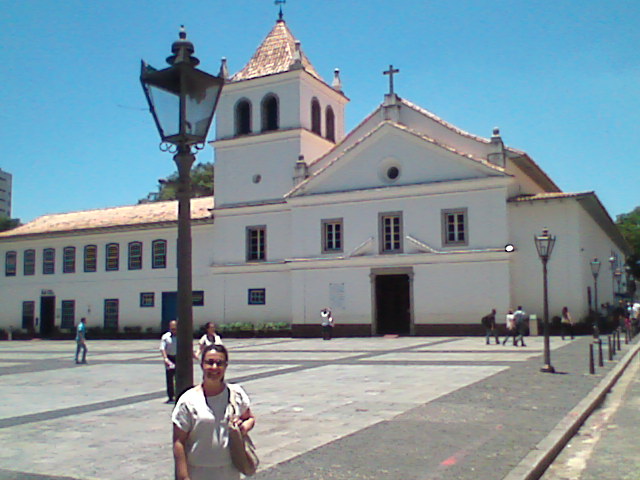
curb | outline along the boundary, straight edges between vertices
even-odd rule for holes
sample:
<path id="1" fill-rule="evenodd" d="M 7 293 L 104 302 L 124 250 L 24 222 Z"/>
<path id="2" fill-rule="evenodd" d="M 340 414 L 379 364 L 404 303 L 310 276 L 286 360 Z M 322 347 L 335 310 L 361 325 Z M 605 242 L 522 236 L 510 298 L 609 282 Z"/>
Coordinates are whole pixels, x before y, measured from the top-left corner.
<path id="1" fill-rule="evenodd" d="M 549 434 L 535 446 L 533 450 L 513 469 L 505 476 L 502 480 L 536 480 L 540 478 L 556 457 L 595 409 L 601 404 L 605 397 L 620 377 L 631 361 L 640 351 L 640 343 L 636 343 L 624 356 L 618 363 L 583 400 L 582 400 L 553 428 Z"/>

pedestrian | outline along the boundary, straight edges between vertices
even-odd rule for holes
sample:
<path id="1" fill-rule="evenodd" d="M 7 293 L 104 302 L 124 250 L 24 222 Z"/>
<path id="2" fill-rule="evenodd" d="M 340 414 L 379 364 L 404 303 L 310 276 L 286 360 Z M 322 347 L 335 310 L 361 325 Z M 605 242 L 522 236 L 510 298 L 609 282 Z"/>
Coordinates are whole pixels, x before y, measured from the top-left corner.
<path id="1" fill-rule="evenodd" d="M 255 418 L 251 411 L 249 397 L 240 385 L 226 383 L 224 378 L 229 359 L 227 349 L 222 344 L 211 344 L 204 348 L 201 360 L 203 375 L 202 383 L 186 391 L 178 400 L 172 414 L 173 432 L 173 452 L 175 464 L 175 479 L 180 480 L 240 480 L 240 474 L 232 462 L 229 446 L 229 422 L 237 425 L 244 436 L 255 426 Z M 237 405 L 237 415 L 234 415 L 233 404 Z"/>
<path id="2" fill-rule="evenodd" d="M 323 336 L 323 340 L 331 340 L 334 323 L 331 310 L 329 308 L 325 308 L 321 310 L 321 323 Z"/>
<path id="3" fill-rule="evenodd" d="M 86 364 L 86 355 L 88 350 L 86 344 L 86 318 L 82 317 L 77 327 L 76 332 L 76 343 L 75 364 Z M 82 356 L 80 360 L 80 353 L 82 349 Z"/>
<path id="4" fill-rule="evenodd" d="M 571 339 L 574 339 L 573 322 L 572 316 L 570 314 L 567 306 L 563 306 L 561 314 L 561 330 L 562 340 L 564 340 L 566 335 L 570 335 Z"/>
<path id="5" fill-rule="evenodd" d="M 222 340 L 215 330 L 215 322 L 207 322 L 205 326 L 205 333 L 200 339 L 198 343 L 198 348 L 197 352 L 194 352 L 194 357 L 196 360 L 200 360 L 203 352 L 206 347 L 212 344 L 222 344 Z"/>
<path id="6" fill-rule="evenodd" d="M 492 309 L 490 313 L 484 316 L 481 320 L 481 322 L 485 328 L 485 336 L 486 344 L 489 345 L 490 343 L 490 337 L 494 337 L 496 341 L 496 344 L 500 344 L 499 338 L 497 333 L 496 322 L 495 315 L 496 317 L 496 310 Z"/>
<path id="7" fill-rule="evenodd" d="M 175 369 L 177 349 L 177 320 L 173 320 L 169 322 L 169 330 L 161 336 L 160 350 L 164 361 L 165 368 L 166 384 L 166 390 L 168 398 L 167 403 L 172 403 L 175 398 Z"/>
<path id="8" fill-rule="evenodd" d="M 505 317 L 506 325 L 506 331 L 504 340 L 502 345 L 506 345 L 507 340 L 511 337 L 513 341 L 513 345 L 516 346 L 516 341 L 517 331 L 516 324 L 514 318 L 513 310 L 510 309 Z"/>
<path id="9" fill-rule="evenodd" d="M 515 339 L 515 347 L 520 341 L 521 346 L 526 347 L 524 340 L 524 336 L 526 332 L 526 323 L 527 315 L 520 305 L 517 309 L 513 314 L 517 332 L 517 336 Z"/>

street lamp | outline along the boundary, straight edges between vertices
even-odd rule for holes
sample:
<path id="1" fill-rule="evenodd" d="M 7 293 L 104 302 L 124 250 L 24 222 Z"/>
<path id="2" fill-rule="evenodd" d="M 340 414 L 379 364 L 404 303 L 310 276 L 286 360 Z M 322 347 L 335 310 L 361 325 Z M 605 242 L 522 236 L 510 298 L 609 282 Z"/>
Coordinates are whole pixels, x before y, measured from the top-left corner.
<path id="1" fill-rule="evenodd" d="M 537 251 L 543 266 L 543 292 L 544 314 L 544 365 L 541 369 L 542 372 L 551 373 L 555 373 L 555 369 L 551 364 L 550 356 L 549 333 L 549 328 L 547 274 L 547 263 L 553 250 L 554 245 L 556 240 L 555 236 L 549 234 L 546 227 L 540 235 L 534 235 L 534 239 Z"/>
<path id="2" fill-rule="evenodd" d="M 599 339 L 599 315 L 598 292 L 598 286 L 597 282 L 599 271 L 600 271 L 601 263 L 596 257 L 590 263 L 591 270 L 594 280 L 594 313 L 595 317 L 594 322 L 594 337 Z"/>
<path id="3" fill-rule="evenodd" d="M 161 138 L 161 150 L 173 152 L 179 175 L 176 195 L 178 199 L 177 284 L 177 315 L 178 319 L 176 371 L 176 388 L 178 396 L 193 385 L 193 359 L 192 262 L 191 219 L 190 203 L 191 193 L 191 168 L 195 159 L 192 147 L 198 150 L 203 148 L 224 82 L 223 78 L 211 75 L 195 68 L 200 61 L 192 56 L 195 47 L 186 38 L 186 31 L 181 27 L 178 40 L 171 45 L 172 55 L 165 59 L 170 66 L 162 70 L 155 69 L 143 61 L 140 78 L 145 95 Z"/>
<path id="4" fill-rule="evenodd" d="M 610 266 L 612 278 L 612 305 L 616 304 L 615 303 L 615 267 L 617 262 L 616 261 L 616 257 L 612 255 L 609 259 Z"/>

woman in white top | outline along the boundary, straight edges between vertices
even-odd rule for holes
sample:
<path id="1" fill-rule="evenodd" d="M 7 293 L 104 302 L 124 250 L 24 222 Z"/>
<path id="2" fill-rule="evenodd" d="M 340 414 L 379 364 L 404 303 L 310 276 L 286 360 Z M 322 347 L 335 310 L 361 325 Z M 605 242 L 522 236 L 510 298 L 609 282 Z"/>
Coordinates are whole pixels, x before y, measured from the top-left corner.
<path id="1" fill-rule="evenodd" d="M 222 344 L 213 344 L 205 347 L 201 361 L 203 372 L 203 382 L 185 392 L 178 400 L 172 414 L 173 430 L 173 452 L 175 464 L 176 480 L 239 480 L 241 474 L 233 465 L 229 448 L 229 421 L 233 421 L 244 435 L 255 426 L 255 419 L 250 408 L 250 399 L 244 390 L 238 385 L 225 383 L 224 376 L 229 359 L 227 349 Z M 239 412 L 239 417 L 232 418 L 233 409 L 228 406 L 232 389 Z"/>
<path id="2" fill-rule="evenodd" d="M 198 348 L 197 352 L 194 352 L 194 358 L 197 360 L 201 360 L 204 349 L 208 346 L 213 344 L 217 344 L 222 345 L 222 342 L 220 336 L 216 334 L 214 322 L 206 322 L 205 329 L 206 333 L 201 337 L 198 343 Z"/>
<path id="3" fill-rule="evenodd" d="M 502 345 L 506 345 L 507 340 L 512 337 L 514 346 L 516 345 L 516 341 L 517 331 L 514 315 L 512 310 L 509 310 L 505 317 L 506 323 L 506 332 L 504 340 Z"/>

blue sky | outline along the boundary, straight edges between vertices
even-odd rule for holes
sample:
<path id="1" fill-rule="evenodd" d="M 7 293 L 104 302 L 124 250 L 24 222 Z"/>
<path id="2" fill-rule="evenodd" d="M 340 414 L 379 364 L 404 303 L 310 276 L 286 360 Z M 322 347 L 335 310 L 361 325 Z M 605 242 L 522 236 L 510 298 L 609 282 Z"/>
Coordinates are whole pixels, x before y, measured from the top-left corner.
<path id="1" fill-rule="evenodd" d="M 640 149 L 640 2 L 611 0 L 468 1 L 290 0 L 284 6 L 285 19 L 319 73 L 329 82 L 334 68 L 340 68 L 344 91 L 351 101 L 347 108 L 347 129 L 354 127 L 381 102 L 389 81 L 381 73 L 391 64 L 400 69 L 395 81 L 396 93 L 467 131 L 487 138 L 498 125 L 506 145 L 526 151 L 564 191 L 595 191 L 613 218 L 640 205 L 639 153 Z M 158 137 L 138 80 L 141 58 L 161 69 L 181 24 L 185 25 L 203 70 L 217 73 L 221 56 L 227 57 L 232 74 L 244 66 L 276 21 L 278 11 L 272 0 L 205 1 L 141 0 L 19 0 L 0 0 L 0 56 L 4 74 L 0 96 L 0 117 L 4 150 L 0 167 L 13 175 L 13 216 L 25 222 L 44 214 L 133 204 L 157 187 L 157 180 L 175 171 L 171 156 L 158 150 Z M 212 161 L 213 151 L 208 147 L 198 155 L 198 161 Z"/>

